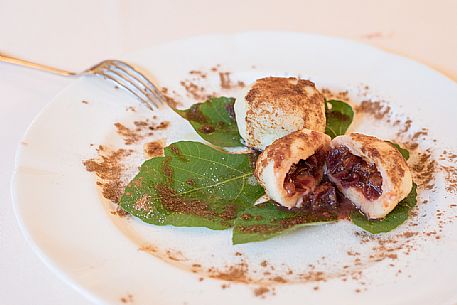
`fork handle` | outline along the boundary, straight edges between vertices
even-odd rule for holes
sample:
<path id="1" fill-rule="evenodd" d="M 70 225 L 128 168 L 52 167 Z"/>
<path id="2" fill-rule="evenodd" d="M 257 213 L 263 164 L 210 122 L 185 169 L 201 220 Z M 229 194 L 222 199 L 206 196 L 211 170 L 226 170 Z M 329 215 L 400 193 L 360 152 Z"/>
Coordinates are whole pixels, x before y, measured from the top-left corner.
<path id="1" fill-rule="evenodd" d="M 65 76 L 70 76 L 77 75 L 77 73 L 71 72 L 64 70 L 52 67 L 45 65 L 32 62 L 11 56 L 0 52 L 0 62 L 4 62 L 21 66 L 36 69 L 38 70 L 52 73 Z"/>

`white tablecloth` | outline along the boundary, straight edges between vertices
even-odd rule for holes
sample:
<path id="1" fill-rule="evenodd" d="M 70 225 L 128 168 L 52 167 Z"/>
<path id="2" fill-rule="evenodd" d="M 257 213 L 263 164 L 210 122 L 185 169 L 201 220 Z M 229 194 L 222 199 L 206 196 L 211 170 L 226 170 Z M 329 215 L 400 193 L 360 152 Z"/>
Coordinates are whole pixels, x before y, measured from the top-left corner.
<path id="1" fill-rule="evenodd" d="M 404 55 L 429 65 L 457 81 L 457 23 L 455 17 L 457 10 L 457 0 L 387 0 L 383 1 L 365 0 L 284 0 L 280 1 L 258 0 L 231 1 L 201 0 L 164 1 L 90 0 L 66 1 L 59 0 L 25 1 L 20 0 L 8 1 L 0 1 L 0 50 L 35 61 L 68 69 L 79 71 L 105 58 L 114 58 L 123 53 L 162 42 L 204 33 L 226 33 L 250 30 L 281 30 L 311 32 L 344 37 L 361 41 Z M 15 150 L 23 134 L 33 118 L 58 91 L 70 84 L 72 80 L 0 63 L 0 277 L 0 304 L 52 304 L 81 305 L 89 302 L 49 271 L 26 243 L 16 222 L 10 192 L 10 180 L 14 165 Z"/>

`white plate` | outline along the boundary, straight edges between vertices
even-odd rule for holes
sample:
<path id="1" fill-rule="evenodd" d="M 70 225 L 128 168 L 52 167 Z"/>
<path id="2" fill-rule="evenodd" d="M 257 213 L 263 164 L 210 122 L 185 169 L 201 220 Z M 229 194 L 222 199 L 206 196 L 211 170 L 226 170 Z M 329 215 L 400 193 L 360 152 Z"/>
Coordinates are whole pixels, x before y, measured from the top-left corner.
<path id="1" fill-rule="evenodd" d="M 437 232 L 441 238 L 414 237 L 394 252 L 399 258 L 377 261 L 370 256 L 379 241 L 361 242 L 360 229 L 347 222 L 306 229 L 261 243 L 233 246 L 230 242 L 230 230 L 214 231 L 202 228 L 179 228 L 148 225 L 131 218 L 120 218 L 111 214 L 112 205 L 99 194 L 94 175 L 86 171 L 81 162 L 97 155 L 92 144 L 120 147 L 122 142 L 114 131 L 113 122 L 131 122 L 136 119 L 150 117 L 151 113 L 139 106 L 137 112 L 126 111 L 126 107 L 138 104 L 132 97 L 101 80 L 90 78 L 81 78 L 57 96 L 35 120 L 28 131 L 18 152 L 13 191 L 17 216 L 26 236 L 42 259 L 62 278 L 96 303 L 173 304 L 346 304 L 455 304 L 457 300 L 457 265 L 455 261 L 457 250 L 457 234 L 456 209 L 448 207 L 457 197 L 445 190 L 446 185 L 442 174 L 437 175 L 434 191 L 422 192 L 421 197 L 430 200 L 419 207 L 417 231 Z M 129 55 L 125 59 L 150 71 L 160 84 L 183 93 L 178 81 L 189 77 L 188 71 L 195 69 L 207 70 L 219 63 L 221 70 L 233 72 L 231 78 L 248 82 L 259 76 L 272 75 L 298 75 L 315 81 L 319 87 L 349 90 L 355 100 L 365 98 L 364 84 L 370 85 L 370 95 L 385 98 L 402 121 L 406 115 L 413 119 L 415 128 L 427 127 L 430 135 L 420 144 L 422 149 L 433 146 L 437 154 L 443 149 L 457 151 L 455 129 L 457 85 L 421 64 L 356 43 L 339 39 L 294 33 L 245 33 L 230 36 L 219 35 L 199 37 L 173 42 Z M 226 289 L 222 280 L 208 278 L 200 271 L 193 273 L 187 270 L 196 263 L 221 269 L 241 262 L 248 264 L 248 271 L 255 283 L 230 283 Z M 199 140 L 186 123 L 170 111 L 163 110 L 157 115 L 172 122 L 168 142 L 184 138 Z M 392 138 L 396 130 L 385 125 L 365 120 L 353 128 L 387 138 Z M 286 277 L 288 268 L 293 269 L 296 283 L 270 284 L 267 272 Z M 211 90 L 219 90 L 217 73 L 210 73 L 206 81 Z M 154 255 L 137 249 L 151 243 L 160 250 Z M 323 271 L 328 278 L 325 282 L 310 282 L 309 277 L 319 277 L 318 271 Z M 260 297 L 253 293 L 254 289 L 267 286 L 269 291 Z M 443 225 L 436 216 L 437 209 L 442 211 L 447 223 Z M 412 229 L 404 224 L 392 234 L 398 234 Z M 141 158 L 132 159 L 133 168 L 141 163 Z M 348 254 L 348 250 L 360 253 L 357 257 Z M 267 268 L 260 265 L 263 260 L 269 261 Z M 314 273 L 309 268 L 308 263 L 315 266 Z M 406 254 L 409 246 L 415 248 Z"/>

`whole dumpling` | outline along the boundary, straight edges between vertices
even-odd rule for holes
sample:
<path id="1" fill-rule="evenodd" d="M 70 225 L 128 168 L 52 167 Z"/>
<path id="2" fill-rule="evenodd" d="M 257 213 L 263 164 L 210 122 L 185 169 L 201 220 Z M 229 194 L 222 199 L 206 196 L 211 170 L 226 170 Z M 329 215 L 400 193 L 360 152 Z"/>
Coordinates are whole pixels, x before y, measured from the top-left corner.
<path id="1" fill-rule="evenodd" d="M 245 88 L 236 99 L 234 107 L 236 119 L 240 134 L 244 140 L 246 145 L 250 147 L 262 150 L 274 141 L 292 132 L 305 128 L 320 132 L 324 132 L 326 123 L 325 114 L 325 98 L 316 88 L 313 82 L 292 77 L 288 78 L 278 77 L 268 77 L 259 79 L 253 84 Z"/>

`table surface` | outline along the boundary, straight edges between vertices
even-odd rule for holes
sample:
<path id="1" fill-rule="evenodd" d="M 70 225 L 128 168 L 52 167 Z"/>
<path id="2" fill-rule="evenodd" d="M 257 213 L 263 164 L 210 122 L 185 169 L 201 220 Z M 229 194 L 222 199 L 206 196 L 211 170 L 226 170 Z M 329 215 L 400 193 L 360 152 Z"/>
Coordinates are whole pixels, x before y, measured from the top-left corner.
<path id="1" fill-rule="evenodd" d="M 0 51 L 38 62 L 76 71 L 80 71 L 103 59 L 119 57 L 123 53 L 163 42 L 200 34 L 237 32 L 252 30 L 278 30 L 308 32 L 349 38 L 370 44 L 411 58 L 426 64 L 457 81 L 457 23 L 455 16 L 457 0 L 387 0 L 383 1 L 367 0 L 319 0 L 288 0 L 276 1 L 254 0 L 239 1 L 195 0 L 191 1 L 179 0 L 162 1 L 90 0 L 68 1 L 55 0 L 29 1 L 0 1 Z M 28 125 L 40 110 L 62 89 L 71 83 L 70 79 L 0 63 L 0 137 L 1 141 L 0 162 L 0 288 L 0 304 L 58 304 L 75 305 L 88 304 L 87 300 L 58 278 L 44 265 L 27 244 L 17 224 L 10 194 L 10 181 L 14 166 L 14 157 L 17 146 Z"/>

